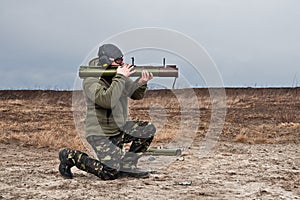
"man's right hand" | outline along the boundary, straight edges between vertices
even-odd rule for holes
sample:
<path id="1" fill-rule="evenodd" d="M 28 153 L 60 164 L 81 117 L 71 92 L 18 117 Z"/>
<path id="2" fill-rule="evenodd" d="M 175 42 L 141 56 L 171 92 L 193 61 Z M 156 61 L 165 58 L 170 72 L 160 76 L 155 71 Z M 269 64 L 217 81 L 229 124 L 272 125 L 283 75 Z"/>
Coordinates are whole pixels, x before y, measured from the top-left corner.
<path id="1" fill-rule="evenodd" d="M 117 69 L 117 74 L 121 74 L 125 76 L 126 77 L 128 77 L 132 74 L 136 72 L 136 70 L 134 70 L 134 66 L 129 64 L 124 64 L 123 66 L 119 66 Z"/>

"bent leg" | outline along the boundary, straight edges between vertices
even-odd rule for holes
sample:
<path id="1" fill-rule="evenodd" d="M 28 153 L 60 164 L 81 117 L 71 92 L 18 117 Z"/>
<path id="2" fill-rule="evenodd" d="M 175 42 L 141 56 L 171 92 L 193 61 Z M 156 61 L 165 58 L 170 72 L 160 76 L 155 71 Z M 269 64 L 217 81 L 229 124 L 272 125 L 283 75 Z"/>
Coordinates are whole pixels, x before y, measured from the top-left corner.
<path id="1" fill-rule="evenodd" d="M 89 157 L 86 153 L 68 148 L 64 148 L 59 151 L 59 158 L 61 162 L 59 166 L 59 171 L 63 177 L 68 178 L 73 178 L 73 173 L 72 175 L 71 169 L 74 165 L 75 166 L 79 169 L 80 169 L 89 173 L 91 173 L 103 179 L 107 178 L 102 174 L 103 166 L 99 161 Z"/>
<path id="2" fill-rule="evenodd" d="M 129 152 L 131 152 L 138 153 L 147 151 L 147 150 L 151 143 L 154 137 L 156 130 L 155 126 L 152 123 L 144 121 L 128 121 L 125 125 L 123 129 L 125 133 L 125 134 L 123 139 L 124 143 L 132 142 Z"/>
<path id="3" fill-rule="evenodd" d="M 150 145 L 154 137 L 156 130 L 156 129 L 153 124 L 149 123 L 150 122 L 138 121 L 128 121 L 125 125 L 123 129 L 125 133 L 123 137 L 123 142 L 125 143 L 132 142 L 131 146 L 130 147 L 129 152 L 126 153 L 122 160 L 122 171 L 126 172 L 127 174 L 131 176 L 148 177 L 148 172 L 140 171 L 137 167 L 138 160 L 148 148 Z"/>
<path id="4" fill-rule="evenodd" d="M 121 137 L 120 133 L 119 135 L 112 137 L 109 138 L 104 136 L 91 136 L 87 138 L 88 142 L 90 143 L 97 155 L 97 156 L 103 167 L 101 171 L 101 176 L 105 178 L 106 179 L 114 179 L 118 177 L 119 169 L 120 171 L 120 166 L 121 158 L 123 157 L 124 153 L 120 147 L 122 147 L 124 143 L 120 143 L 122 135 Z"/>
<path id="5" fill-rule="evenodd" d="M 88 156 L 86 153 L 68 148 L 61 149 L 59 153 L 59 158 L 61 162 L 59 166 L 59 170 L 62 176 L 66 178 L 72 178 L 73 176 L 71 169 L 75 165 L 77 168 L 97 176 L 104 180 L 110 180 L 118 178 L 119 174 L 121 157 L 122 157 L 123 153 L 120 148 L 113 144 L 107 137 L 102 137 L 92 136 L 86 139 L 92 146 L 96 153 L 99 160 L 94 159 Z M 116 138 L 115 141 L 119 141 Z"/>

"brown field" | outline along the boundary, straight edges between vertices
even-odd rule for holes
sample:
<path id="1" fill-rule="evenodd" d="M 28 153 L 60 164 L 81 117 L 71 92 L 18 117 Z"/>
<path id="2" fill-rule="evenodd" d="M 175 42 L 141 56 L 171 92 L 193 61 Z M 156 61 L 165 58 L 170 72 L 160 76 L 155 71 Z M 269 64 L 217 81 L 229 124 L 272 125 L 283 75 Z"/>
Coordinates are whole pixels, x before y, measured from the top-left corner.
<path id="1" fill-rule="evenodd" d="M 262 89 L 226 89 L 226 106 L 227 112 L 224 126 L 220 135 L 214 139 L 217 143 L 207 156 L 199 158 L 199 148 L 207 135 L 212 114 L 212 105 L 208 89 L 194 89 L 199 102 L 198 108 L 191 108 L 185 115 L 195 116 L 199 111 L 199 123 L 192 144 L 179 158 L 173 157 L 173 162 L 154 173 L 147 179 L 138 179 L 124 178 L 112 181 L 102 181 L 90 174 L 74 169 L 74 180 L 64 180 L 57 171 L 59 161 L 57 156 L 59 148 L 67 146 L 89 152 L 82 141 L 82 137 L 75 128 L 72 107 L 72 92 L 66 91 L 0 91 L 0 131 L 0 146 L 2 154 L 0 161 L 0 199 L 173 199 L 177 198 L 184 199 L 300 199 L 300 88 Z M 165 120 L 163 124 L 156 123 L 159 129 L 152 146 L 164 147 L 175 139 L 183 119 L 180 104 L 172 91 L 148 91 L 145 99 L 138 101 L 130 101 L 130 117 L 136 119 L 150 120 L 153 116 L 160 119 L 162 107 Z M 187 93 L 186 104 L 192 103 Z M 176 92 L 186 94 L 183 89 Z M 186 130 L 187 138 L 190 130 Z"/>

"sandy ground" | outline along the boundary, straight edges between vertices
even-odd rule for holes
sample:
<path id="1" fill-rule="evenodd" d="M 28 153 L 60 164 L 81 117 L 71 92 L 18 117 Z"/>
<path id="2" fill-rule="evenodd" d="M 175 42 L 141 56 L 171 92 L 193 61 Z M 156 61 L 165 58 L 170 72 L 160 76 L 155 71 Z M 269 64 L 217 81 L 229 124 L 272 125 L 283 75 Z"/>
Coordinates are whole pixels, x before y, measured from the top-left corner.
<path id="1" fill-rule="evenodd" d="M 24 147 L 12 144 L 0 144 L 2 154 L 0 162 L 0 199 L 124 199 L 241 199 L 300 199 L 300 153 L 298 145 L 287 144 L 269 145 L 249 145 L 236 143 L 220 142 L 206 158 L 199 158 L 198 147 L 194 146 L 190 148 L 182 159 L 180 157 L 167 167 L 159 170 L 146 179 L 123 178 L 118 180 L 108 181 L 103 181 L 94 176 L 73 168 L 74 179 L 70 180 L 62 178 L 57 170 L 59 162 L 57 155 L 57 151 L 44 148 Z"/>
<path id="2" fill-rule="evenodd" d="M 61 177 L 58 171 L 58 151 L 60 147 L 67 146 L 80 149 L 84 148 L 81 143 L 74 127 L 73 114 L 70 105 L 71 96 L 69 92 L 33 91 L 0 91 L 0 147 L 1 151 L 0 164 L 0 199 L 150 199 L 300 199 L 300 125 L 299 121 L 300 112 L 299 89 L 276 89 L 272 90 L 264 89 L 258 90 L 250 89 L 227 90 L 227 114 L 223 130 L 215 146 L 206 157 L 200 157 L 201 143 L 207 131 L 211 115 L 208 91 L 196 90 L 200 103 L 201 121 L 195 138 L 189 149 L 184 152 L 182 156 L 175 157 L 160 157 L 146 156 L 140 161 L 140 166 L 146 169 L 156 162 L 171 159 L 170 163 L 159 168 L 146 179 L 123 178 L 111 181 L 103 181 L 92 175 L 72 168 L 74 179 L 68 180 Z M 168 141 L 161 136 L 171 133 L 181 119 L 179 107 L 171 94 L 163 91 L 149 94 L 143 103 L 131 103 L 132 116 L 149 117 L 140 115 L 150 103 L 158 99 L 158 103 L 167 102 L 164 106 L 168 121 L 153 145 L 162 144 Z"/>

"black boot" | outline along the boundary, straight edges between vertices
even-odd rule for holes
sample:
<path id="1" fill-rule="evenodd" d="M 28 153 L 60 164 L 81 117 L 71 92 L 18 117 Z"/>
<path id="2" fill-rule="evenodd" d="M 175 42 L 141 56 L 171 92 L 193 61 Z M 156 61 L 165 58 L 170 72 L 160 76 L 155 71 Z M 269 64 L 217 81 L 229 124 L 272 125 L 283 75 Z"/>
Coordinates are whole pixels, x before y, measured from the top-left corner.
<path id="1" fill-rule="evenodd" d="M 60 158 L 59 171 L 60 173 L 64 178 L 71 179 L 73 178 L 73 173 L 72 175 L 71 169 L 75 164 L 73 160 L 72 159 L 72 155 L 75 153 L 74 150 L 66 148 L 59 150 L 59 160 Z"/>
<path id="2" fill-rule="evenodd" d="M 149 172 L 141 170 L 142 169 L 137 168 L 137 165 L 138 159 L 142 156 L 132 152 L 127 152 L 123 159 L 122 160 L 122 166 L 120 172 L 120 177 L 126 177 L 143 178 L 148 178 L 149 176 Z"/>
<path id="3" fill-rule="evenodd" d="M 119 173 L 119 177 L 126 177 L 141 178 L 149 178 L 149 172 L 141 170 L 137 168 L 134 169 L 130 170 L 132 171 L 120 171 Z"/>

